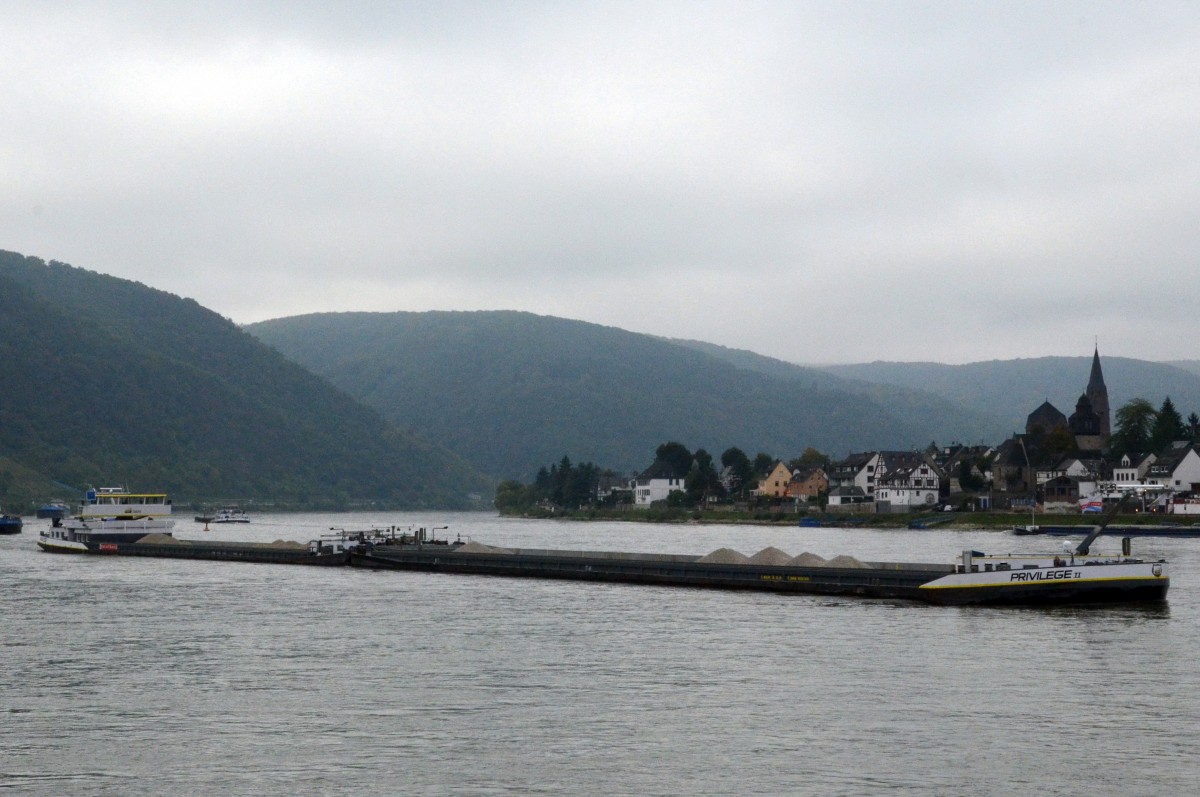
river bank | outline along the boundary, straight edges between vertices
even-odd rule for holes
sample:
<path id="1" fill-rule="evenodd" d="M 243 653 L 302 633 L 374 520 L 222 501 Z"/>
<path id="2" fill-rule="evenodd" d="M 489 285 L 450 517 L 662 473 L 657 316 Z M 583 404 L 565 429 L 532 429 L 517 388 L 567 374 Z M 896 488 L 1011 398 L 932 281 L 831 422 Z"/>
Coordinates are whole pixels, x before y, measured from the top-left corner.
<path id="1" fill-rule="evenodd" d="M 592 521 L 619 521 L 641 523 L 759 525 L 770 526 L 808 526 L 854 528 L 865 527 L 889 529 L 926 528 L 957 529 L 983 529 L 1009 531 L 1015 526 L 1029 524 L 1030 516 L 1026 513 L 1000 512 L 863 514 L 799 513 L 776 511 L 695 510 L 678 508 L 624 509 L 592 509 L 574 510 L 531 509 L 522 512 L 502 511 L 500 517 L 531 520 L 542 519 Z M 1175 525 L 1187 527 L 1198 525 L 1195 519 L 1137 513 L 1119 514 L 1111 521 L 1111 525 Z M 1101 516 L 1074 514 L 1043 514 L 1036 515 L 1035 522 L 1039 525 L 1090 527 L 1099 523 Z"/>

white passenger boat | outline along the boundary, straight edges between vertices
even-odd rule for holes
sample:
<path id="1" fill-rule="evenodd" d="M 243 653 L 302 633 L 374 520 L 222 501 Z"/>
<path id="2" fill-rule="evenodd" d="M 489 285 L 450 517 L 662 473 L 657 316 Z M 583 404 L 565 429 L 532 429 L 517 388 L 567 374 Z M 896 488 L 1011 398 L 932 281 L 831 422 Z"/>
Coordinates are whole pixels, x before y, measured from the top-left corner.
<path id="1" fill-rule="evenodd" d="M 217 523 L 249 523 L 250 519 L 245 511 L 237 507 L 223 507 L 212 517 L 210 522 Z"/>
<path id="2" fill-rule="evenodd" d="M 60 553 L 83 553 L 89 551 L 89 545 L 110 542 L 133 542 L 150 533 L 170 534 L 174 525 L 171 502 L 165 493 L 133 493 L 122 487 L 102 487 L 87 490 L 77 515 L 55 522 L 40 534 L 38 544 L 42 550 Z"/>

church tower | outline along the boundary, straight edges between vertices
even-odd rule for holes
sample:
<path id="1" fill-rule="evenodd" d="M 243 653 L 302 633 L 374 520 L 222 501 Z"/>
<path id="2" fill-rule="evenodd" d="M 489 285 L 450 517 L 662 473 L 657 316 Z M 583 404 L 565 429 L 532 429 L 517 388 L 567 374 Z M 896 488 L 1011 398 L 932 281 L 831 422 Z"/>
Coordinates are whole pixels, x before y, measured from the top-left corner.
<path id="1" fill-rule="evenodd" d="M 1111 434 L 1111 420 L 1108 393 L 1105 385 L 1099 357 L 1097 344 L 1092 364 L 1090 376 L 1085 395 L 1090 403 L 1092 412 L 1099 418 L 1099 433 L 1106 443 Z"/>

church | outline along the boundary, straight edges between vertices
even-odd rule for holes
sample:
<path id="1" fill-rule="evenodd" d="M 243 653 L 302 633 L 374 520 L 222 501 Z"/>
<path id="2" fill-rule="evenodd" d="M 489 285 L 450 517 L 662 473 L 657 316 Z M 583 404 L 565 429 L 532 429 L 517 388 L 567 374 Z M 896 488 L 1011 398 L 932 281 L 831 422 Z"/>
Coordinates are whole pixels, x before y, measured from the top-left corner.
<path id="1" fill-rule="evenodd" d="M 1074 413 L 1067 417 L 1047 400 L 1027 417 L 1026 436 L 1037 438 L 1063 430 L 1073 437 L 1077 449 L 1081 452 L 1100 452 L 1106 448 L 1111 434 L 1111 415 L 1107 390 L 1104 379 L 1097 347 L 1094 353 L 1089 380 L 1086 388 L 1077 401 Z"/>

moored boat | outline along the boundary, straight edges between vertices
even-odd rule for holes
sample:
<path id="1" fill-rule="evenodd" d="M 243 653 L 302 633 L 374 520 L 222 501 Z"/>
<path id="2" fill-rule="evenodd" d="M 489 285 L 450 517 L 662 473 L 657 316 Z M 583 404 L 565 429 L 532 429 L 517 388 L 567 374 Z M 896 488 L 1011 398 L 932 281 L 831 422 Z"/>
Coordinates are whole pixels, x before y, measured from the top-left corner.
<path id="1" fill-rule="evenodd" d="M 1020 536 L 1033 535 L 1073 535 L 1086 534 L 1092 531 L 1095 526 L 1089 525 L 1026 525 L 1026 526 L 1013 526 L 1013 533 Z"/>
<path id="2" fill-rule="evenodd" d="M 21 516 L 0 512 L 0 534 L 18 534 L 22 532 L 23 528 L 23 520 Z"/>
<path id="3" fill-rule="evenodd" d="M 151 533 L 170 534 L 175 522 L 171 519 L 172 505 L 165 493 L 133 493 L 122 487 L 101 487 L 87 490 L 78 514 L 60 521 L 56 520 L 39 536 L 38 545 L 42 550 L 59 553 L 86 553 L 90 543 L 114 542 L 131 542 Z"/>
<path id="4" fill-rule="evenodd" d="M 53 499 L 37 507 L 35 514 L 36 518 L 43 519 L 60 520 L 65 518 L 69 512 L 69 508 L 65 502 L 57 499 Z"/>
<path id="5" fill-rule="evenodd" d="M 217 512 L 213 516 L 209 522 L 218 523 L 249 523 L 250 519 L 245 511 L 237 507 L 223 507 Z"/>

